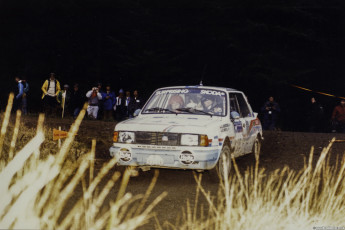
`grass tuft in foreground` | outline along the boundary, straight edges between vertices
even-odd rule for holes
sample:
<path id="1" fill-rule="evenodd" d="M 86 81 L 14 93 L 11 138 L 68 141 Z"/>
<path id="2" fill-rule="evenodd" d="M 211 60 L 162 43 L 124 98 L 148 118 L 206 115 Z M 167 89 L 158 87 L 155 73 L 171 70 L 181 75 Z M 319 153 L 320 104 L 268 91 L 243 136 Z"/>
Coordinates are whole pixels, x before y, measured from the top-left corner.
<path id="1" fill-rule="evenodd" d="M 248 169 L 244 174 L 240 173 L 238 168 L 234 159 L 233 160 L 234 169 L 235 173 L 228 179 L 221 183 L 217 198 L 210 195 L 201 184 L 201 175 L 195 177 L 197 184 L 197 197 L 193 209 L 188 201 L 184 214 L 182 223 L 178 224 L 178 228 L 172 227 L 174 229 L 217 229 L 221 230 L 226 229 L 310 229 L 314 227 L 330 226 L 337 227 L 345 227 L 345 158 L 342 159 L 341 164 L 330 166 L 327 156 L 334 141 L 334 138 L 326 149 L 324 148 L 319 158 L 313 161 L 313 147 L 308 160 L 302 170 L 298 172 L 291 170 L 287 167 L 267 175 L 264 170 L 259 168 L 258 159 L 255 168 Z M 198 199 L 201 193 L 207 201 L 209 208 L 199 207 Z"/>
<path id="2" fill-rule="evenodd" d="M 18 113 L 8 153 L 3 148 L 6 144 L 7 130 L 13 98 L 11 93 L 2 124 L 0 139 L 0 179 L 1 183 L 0 190 L 0 229 L 7 229 L 134 229 L 146 223 L 152 216 L 152 209 L 167 193 L 159 195 L 151 204 L 145 205 L 150 191 L 143 195 L 133 196 L 125 191 L 130 175 L 130 170 L 126 170 L 122 176 L 117 171 L 111 172 L 117 160 L 112 159 L 104 165 L 98 174 L 94 174 L 95 149 L 96 145 L 94 140 L 90 152 L 81 156 L 77 161 L 68 160 L 69 153 L 73 144 L 74 138 L 85 114 L 85 107 L 80 113 L 75 122 L 71 127 L 67 138 L 56 154 L 48 154 L 40 159 L 42 149 L 41 146 L 45 139 L 43 122 L 44 116 L 40 114 L 36 132 L 26 145 L 17 152 L 14 151 L 18 134 L 18 129 L 20 122 L 20 112 Z M 115 200 L 111 201 L 110 207 L 103 208 L 107 196 L 115 184 L 122 179 L 119 191 Z M 106 181 L 105 185 L 99 186 L 102 180 L 108 173 L 112 173 L 111 179 Z M 74 197 L 74 192 L 78 186 L 82 188 L 82 196 Z M 73 202 L 72 208 L 66 208 L 69 202 Z"/>

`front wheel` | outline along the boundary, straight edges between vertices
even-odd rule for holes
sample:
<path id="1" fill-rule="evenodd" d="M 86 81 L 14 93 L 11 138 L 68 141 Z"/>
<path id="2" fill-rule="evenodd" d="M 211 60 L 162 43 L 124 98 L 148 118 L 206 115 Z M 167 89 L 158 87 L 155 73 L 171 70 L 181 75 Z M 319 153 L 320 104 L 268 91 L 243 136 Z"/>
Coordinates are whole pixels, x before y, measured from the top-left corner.
<path id="1" fill-rule="evenodd" d="M 252 152 L 254 155 L 256 159 L 257 160 L 258 160 L 261 152 L 261 143 L 262 141 L 259 135 L 258 135 L 255 140 L 253 144 L 252 151 Z"/>
<path id="2" fill-rule="evenodd" d="M 215 168 L 213 171 L 217 171 L 216 172 L 220 180 L 224 181 L 224 179 L 229 177 L 230 176 L 231 166 L 231 149 L 229 144 L 224 144 L 220 154 L 219 159 Z"/>

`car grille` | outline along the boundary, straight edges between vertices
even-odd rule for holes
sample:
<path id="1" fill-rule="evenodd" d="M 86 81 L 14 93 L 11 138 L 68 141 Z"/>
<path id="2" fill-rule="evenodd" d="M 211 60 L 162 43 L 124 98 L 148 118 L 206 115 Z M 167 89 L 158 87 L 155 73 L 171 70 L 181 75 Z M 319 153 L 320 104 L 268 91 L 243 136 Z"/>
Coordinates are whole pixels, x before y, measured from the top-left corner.
<path id="1" fill-rule="evenodd" d="M 135 143 L 138 144 L 158 145 L 175 146 L 179 145 L 180 143 L 180 141 L 179 134 L 175 133 L 171 133 L 153 132 L 135 132 Z"/>

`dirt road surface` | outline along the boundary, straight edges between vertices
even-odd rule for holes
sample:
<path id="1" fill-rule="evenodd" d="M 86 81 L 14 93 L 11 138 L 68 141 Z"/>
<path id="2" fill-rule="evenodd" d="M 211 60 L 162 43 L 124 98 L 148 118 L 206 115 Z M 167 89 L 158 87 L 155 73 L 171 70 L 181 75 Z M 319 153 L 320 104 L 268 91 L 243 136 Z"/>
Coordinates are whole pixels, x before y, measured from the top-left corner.
<path id="1" fill-rule="evenodd" d="M 272 172 L 277 169 L 281 169 L 285 166 L 295 170 L 299 170 L 303 167 L 305 159 L 307 161 L 312 145 L 314 148 L 314 159 L 316 161 L 323 148 L 327 146 L 333 137 L 339 140 L 345 140 L 345 134 L 329 133 L 304 133 L 296 132 L 268 131 L 264 133 L 264 138 L 260 160 L 260 167 L 265 169 L 267 173 Z M 148 202 L 152 202 L 156 197 L 165 191 L 169 192 L 167 197 L 153 209 L 156 214 L 159 221 L 162 225 L 167 222 L 174 224 L 182 215 L 182 208 L 186 208 L 187 200 L 193 204 L 195 199 L 196 191 L 196 184 L 192 171 L 160 169 L 157 183 L 152 193 Z M 109 148 L 112 144 L 112 138 L 115 122 L 111 122 L 84 120 L 75 140 L 86 143 L 91 147 L 91 139 L 97 139 L 97 153 L 96 168 L 100 169 L 103 164 L 109 160 Z M 154 170 L 144 172 L 140 171 L 139 176 L 131 178 L 126 191 L 135 194 L 144 194 L 146 191 L 154 175 Z M 335 165 L 338 156 L 340 162 L 345 152 L 345 142 L 337 142 L 332 145 L 330 164 Z M 217 195 L 218 183 L 208 172 L 204 172 L 202 184 L 206 190 L 210 191 L 212 195 Z M 63 130 L 68 130 L 73 120 L 69 119 L 57 119 L 46 119 L 45 124 L 47 127 L 54 128 L 61 126 Z M 243 172 L 249 167 L 254 167 L 255 159 L 253 155 L 247 155 L 236 159 L 239 169 Z M 114 200 L 119 186 L 115 186 L 107 198 L 108 202 Z M 24 119 L 24 124 L 31 126 L 35 125 L 35 117 L 29 117 Z M 155 224 L 153 217 L 150 222 L 139 229 L 153 229 Z M 82 191 L 75 191 L 76 195 L 81 194 Z M 111 171 L 120 170 L 117 166 Z"/>

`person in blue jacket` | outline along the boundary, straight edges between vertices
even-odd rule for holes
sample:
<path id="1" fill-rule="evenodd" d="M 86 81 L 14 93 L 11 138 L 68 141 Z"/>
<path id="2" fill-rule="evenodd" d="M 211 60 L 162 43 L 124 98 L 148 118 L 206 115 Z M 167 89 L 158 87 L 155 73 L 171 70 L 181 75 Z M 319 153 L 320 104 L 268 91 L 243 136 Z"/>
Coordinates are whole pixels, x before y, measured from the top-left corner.
<path id="1" fill-rule="evenodd" d="M 14 107 L 14 111 L 18 111 L 16 110 L 21 109 L 22 104 L 22 100 L 24 92 L 24 87 L 22 82 L 19 77 L 15 77 L 15 81 L 16 81 L 18 85 L 18 89 L 17 94 L 16 93 L 13 109 Z"/>
<path id="2" fill-rule="evenodd" d="M 112 89 L 111 88 L 108 84 L 106 87 L 106 91 L 104 92 L 102 92 L 103 104 L 104 116 L 104 120 L 110 120 L 112 119 L 113 107 L 115 105 L 116 97 L 114 92 L 110 90 Z"/>
<path id="3" fill-rule="evenodd" d="M 275 99 L 271 96 L 268 101 L 267 100 L 263 106 L 262 106 L 261 110 L 263 113 L 264 118 L 263 121 L 263 129 L 266 130 L 275 130 L 276 128 L 276 124 L 279 112 L 280 112 L 280 108 L 278 103 L 273 100 Z"/>

